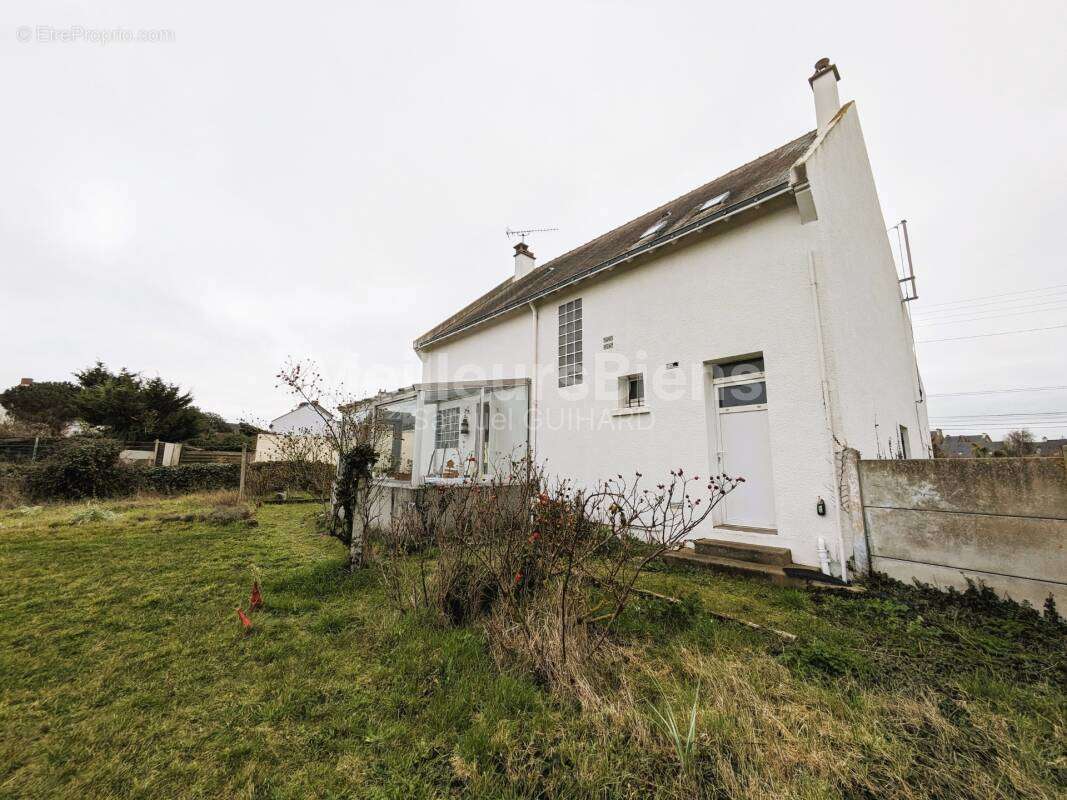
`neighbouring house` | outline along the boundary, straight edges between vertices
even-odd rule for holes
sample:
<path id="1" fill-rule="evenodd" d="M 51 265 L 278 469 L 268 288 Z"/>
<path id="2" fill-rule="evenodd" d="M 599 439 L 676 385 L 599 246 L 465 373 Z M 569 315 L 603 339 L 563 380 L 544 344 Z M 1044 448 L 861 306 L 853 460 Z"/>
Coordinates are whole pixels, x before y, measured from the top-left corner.
<path id="1" fill-rule="evenodd" d="M 1034 442 L 1035 454 L 1040 456 L 1051 457 L 1062 456 L 1067 445 L 1067 438 L 1051 439 L 1046 438 Z"/>
<path id="2" fill-rule="evenodd" d="M 976 457 L 976 451 L 990 455 L 1000 447 L 1002 443 L 993 441 L 987 434 L 963 435 L 944 435 L 941 430 L 935 430 L 931 438 L 937 447 L 941 458 L 971 458 Z"/>
<path id="3" fill-rule="evenodd" d="M 937 449 L 940 458 L 970 458 L 1003 456 L 1007 454 L 1005 442 L 1001 440 L 993 440 L 988 434 L 960 435 L 946 435 L 940 429 L 932 432 L 932 440 Z M 1044 439 L 1032 441 L 1033 456 L 1042 457 L 1057 457 L 1063 455 L 1063 449 L 1067 444 L 1067 439 Z"/>
<path id="4" fill-rule="evenodd" d="M 268 427 L 270 433 L 261 433 L 257 435 L 253 462 L 296 460 L 310 460 L 336 463 L 336 452 L 325 435 L 328 423 L 337 419 L 329 410 L 317 403 L 301 402 L 297 407 L 271 421 Z"/>
<path id="5" fill-rule="evenodd" d="M 735 543 L 790 547 L 794 563 L 816 565 L 827 555 L 835 575 L 855 552 L 839 490 L 846 447 L 858 450 L 864 458 L 930 458 L 931 444 L 924 393 L 917 367 L 912 331 L 854 102 L 838 102 L 838 69 L 824 58 L 810 78 L 817 128 L 541 266 L 524 241 L 515 246 L 513 270 L 501 283 L 418 338 L 413 345 L 423 365 L 423 382 L 382 409 L 418 420 L 410 446 L 413 484 L 491 477 L 528 452 L 549 470 L 586 487 L 605 477 L 641 472 L 654 482 L 676 467 L 703 476 L 721 472 L 747 479 L 721 506 L 700 534 Z"/>
<path id="6" fill-rule="evenodd" d="M 268 427 L 272 433 L 285 434 L 291 434 L 295 433 L 311 435 L 319 435 L 324 432 L 328 420 L 334 420 L 333 414 L 317 403 L 309 402 L 301 402 L 298 406 L 271 421 Z"/>

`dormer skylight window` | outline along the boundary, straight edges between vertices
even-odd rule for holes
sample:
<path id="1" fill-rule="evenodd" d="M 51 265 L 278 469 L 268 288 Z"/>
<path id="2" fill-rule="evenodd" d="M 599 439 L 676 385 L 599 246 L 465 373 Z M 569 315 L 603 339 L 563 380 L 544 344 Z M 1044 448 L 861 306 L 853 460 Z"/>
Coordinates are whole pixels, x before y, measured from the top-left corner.
<path id="1" fill-rule="evenodd" d="M 654 235 L 659 232 L 664 228 L 665 228 L 670 219 L 670 213 L 668 212 L 647 229 L 641 236 L 640 239 L 644 239 Z"/>
<path id="2" fill-rule="evenodd" d="M 708 200 L 698 209 L 698 214 L 720 205 L 723 204 L 728 197 L 730 193 L 727 191 L 713 197 Z"/>

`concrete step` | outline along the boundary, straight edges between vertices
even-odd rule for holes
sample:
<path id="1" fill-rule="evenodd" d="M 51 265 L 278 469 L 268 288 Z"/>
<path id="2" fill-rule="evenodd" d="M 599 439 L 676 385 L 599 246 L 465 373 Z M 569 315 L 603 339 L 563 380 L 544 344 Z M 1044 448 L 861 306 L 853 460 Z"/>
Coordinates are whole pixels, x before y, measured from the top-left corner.
<path id="1" fill-rule="evenodd" d="M 670 565 L 695 567 L 721 573 L 764 580 L 780 586 L 801 587 L 806 586 L 806 581 L 800 578 L 787 575 L 783 570 L 783 566 L 795 567 L 791 563 L 783 565 L 762 563 L 732 558 L 727 558 L 708 555 L 685 548 L 663 554 L 662 560 Z"/>
<path id="2" fill-rule="evenodd" d="M 694 544 L 695 551 L 699 554 L 713 557 L 743 561 L 769 565 L 786 566 L 793 562 L 790 549 L 786 548 L 766 545 L 750 544 L 704 538 L 696 540 Z"/>

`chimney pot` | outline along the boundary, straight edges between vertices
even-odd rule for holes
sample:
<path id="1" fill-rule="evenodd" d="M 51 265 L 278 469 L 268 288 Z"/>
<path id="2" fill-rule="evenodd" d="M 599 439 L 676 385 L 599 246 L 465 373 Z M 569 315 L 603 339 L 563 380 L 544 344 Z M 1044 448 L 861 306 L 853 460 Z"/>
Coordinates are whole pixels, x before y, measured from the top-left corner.
<path id="1" fill-rule="evenodd" d="M 840 109 L 840 102 L 837 84 L 840 79 L 840 74 L 835 64 L 831 63 L 830 58 L 820 58 L 815 65 L 815 72 L 808 80 L 813 92 L 816 109 L 817 126 L 819 133 L 825 131 L 831 121 Z"/>
<path id="2" fill-rule="evenodd" d="M 533 271 L 535 264 L 535 256 L 529 249 L 525 242 L 520 241 L 518 244 L 514 245 L 515 252 L 514 257 L 515 271 L 513 280 L 518 280 Z"/>

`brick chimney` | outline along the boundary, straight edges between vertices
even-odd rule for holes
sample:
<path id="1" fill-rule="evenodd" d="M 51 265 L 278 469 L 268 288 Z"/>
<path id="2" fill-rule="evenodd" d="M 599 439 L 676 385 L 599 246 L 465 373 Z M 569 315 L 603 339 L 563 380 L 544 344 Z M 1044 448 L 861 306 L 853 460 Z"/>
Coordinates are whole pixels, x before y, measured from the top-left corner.
<path id="1" fill-rule="evenodd" d="M 514 257 L 515 271 L 513 280 L 518 280 L 531 272 L 535 266 L 535 256 L 528 248 L 525 242 L 521 241 L 514 246 L 515 253 Z"/>
<path id="2" fill-rule="evenodd" d="M 808 79 L 814 95 L 818 133 L 825 131 L 830 122 L 840 109 L 840 103 L 837 84 L 840 78 L 836 65 L 832 64 L 828 58 L 823 58 L 815 63 L 815 73 Z"/>

